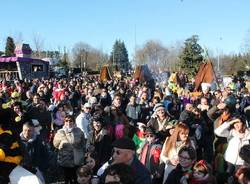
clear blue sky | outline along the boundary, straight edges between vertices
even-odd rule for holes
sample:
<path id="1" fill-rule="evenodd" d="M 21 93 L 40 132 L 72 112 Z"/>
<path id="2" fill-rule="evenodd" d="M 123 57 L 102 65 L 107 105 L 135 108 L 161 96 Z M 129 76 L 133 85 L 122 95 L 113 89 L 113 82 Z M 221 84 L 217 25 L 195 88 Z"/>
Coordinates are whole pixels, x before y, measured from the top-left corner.
<path id="1" fill-rule="evenodd" d="M 1 19 L 0 30 L 0 49 L 4 50 L 6 39 L 9 35 L 14 37 L 21 32 L 25 43 L 32 44 L 33 34 L 39 34 L 44 41 L 44 49 L 56 50 L 59 46 L 71 49 L 76 42 L 83 41 L 98 49 L 102 49 L 105 53 L 110 53 L 113 44 L 116 39 L 120 39 L 124 41 L 131 57 L 134 51 L 135 43 L 139 46 L 143 45 L 148 40 L 158 40 L 167 46 L 173 44 L 177 41 L 182 41 L 194 34 L 200 35 L 200 44 L 209 48 L 215 51 L 217 49 L 224 53 L 238 53 L 250 28 L 250 0 L 87 0 L 42 0 L 38 1 L 32 0 L 12 0 L 1 2 L 1 8 L 0 15 Z"/>

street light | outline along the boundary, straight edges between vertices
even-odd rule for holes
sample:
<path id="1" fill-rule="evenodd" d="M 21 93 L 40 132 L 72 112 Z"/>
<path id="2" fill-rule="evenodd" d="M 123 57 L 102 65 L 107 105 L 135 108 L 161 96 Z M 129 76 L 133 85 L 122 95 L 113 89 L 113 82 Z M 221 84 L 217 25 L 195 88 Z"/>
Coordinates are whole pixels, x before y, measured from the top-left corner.
<path id="1" fill-rule="evenodd" d="M 217 68 L 219 74 L 220 72 L 220 53 L 218 47 L 217 49 Z M 219 37 L 219 41 L 223 40 L 222 39 L 222 37 Z"/>

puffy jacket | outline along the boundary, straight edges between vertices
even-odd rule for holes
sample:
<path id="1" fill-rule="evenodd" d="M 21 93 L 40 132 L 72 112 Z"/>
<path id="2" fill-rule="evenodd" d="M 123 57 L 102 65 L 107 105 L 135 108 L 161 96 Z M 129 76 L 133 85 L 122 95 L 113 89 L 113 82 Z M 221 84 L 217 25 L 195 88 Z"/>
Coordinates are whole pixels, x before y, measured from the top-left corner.
<path id="1" fill-rule="evenodd" d="M 72 167 L 77 166 L 82 164 L 84 159 L 85 145 L 85 141 L 83 132 L 77 127 L 74 127 L 71 132 L 66 132 L 63 128 L 58 130 L 58 131 L 55 135 L 53 142 L 53 144 L 58 150 L 58 160 L 57 160 L 59 165 L 65 167 Z"/>

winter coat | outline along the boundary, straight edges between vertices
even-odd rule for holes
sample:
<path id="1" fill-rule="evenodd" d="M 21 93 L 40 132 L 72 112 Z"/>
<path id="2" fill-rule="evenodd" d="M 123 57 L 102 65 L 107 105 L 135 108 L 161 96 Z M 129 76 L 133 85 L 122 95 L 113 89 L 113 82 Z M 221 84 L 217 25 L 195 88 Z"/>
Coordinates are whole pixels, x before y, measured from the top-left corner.
<path id="1" fill-rule="evenodd" d="M 82 130 L 86 139 L 88 139 L 90 131 L 90 116 L 91 118 L 90 114 L 89 114 L 82 112 L 77 116 L 77 117 L 75 121 L 76 122 L 76 126 Z"/>
<path id="2" fill-rule="evenodd" d="M 152 183 L 150 174 L 147 168 L 135 157 L 134 158 L 130 166 L 131 166 L 131 167 L 135 173 L 135 184 L 150 184 Z"/>
<path id="3" fill-rule="evenodd" d="M 160 155 L 162 147 L 162 145 L 156 141 L 150 144 L 146 141 L 142 146 L 140 156 L 139 158 L 142 164 L 145 165 L 150 172 L 152 176 L 156 176 L 156 175 L 161 173 L 160 166 Z"/>
<path id="4" fill-rule="evenodd" d="M 42 143 L 41 139 L 36 135 L 32 136 L 34 137 L 28 140 L 24 138 L 22 132 L 20 136 L 21 140 L 21 146 L 24 157 L 23 158 L 21 165 L 25 168 L 29 170 L 29 169 L 33 169 L 37 167 L 38 167 L 40 171 L 45 171 L 48 166 L 48 162 L 47 162 L 49 157 L 46 146 Z"/>
<path id="5" fill-rule="evenodd" d="M 111 147 L 112 142 L 112 138 L 111 137 L 108 133 L 108 131 L 103 128 L 98 134 L 93 132 L 92 130 L 90 133 L 90 135 L 87 141 L 87 149 L 91 147 L 92 145 L 95 149 L 96 154 L 97 153 L 98 162 L 101 164 L 103 164 L 107 161 L 108 161 L 111 155 L 112 149 L 112 145 Z"/>
<path id="6" fill-rule="evenodd" d="M 233 129 L 229 130 L 230 126 L 231 126 L 230 123 L 226 122 L 225 122 L 221 125 L 214 131 L 217 136 L 223 137 L 227 138 L 228 142 L 228 146 L 225 153 L 224 157 L 226 161 L 232 164 L 237 165 L 243 165 L 244 163 L 244 162 L 239 156 L 239 152 L 242 146 L 246 145 L 250 143 L 250 130 L 247 128 L 244 133 L 243 136 L 239 136 L 241 135 Z"/>
<path id="7" fill-rule="evenodd" d="M 126 114 L 129 120 L 133 122 L 133 123 L 137 123 L 138 121 L 139 119 L 140 121 L 141 115 L 141 106 L 137 104 L 134 105 L 128 104 L 126 108 Z"/>
<path id="8" fill-rule="evenodd" d="M 180 184 L 180 181 L 183 176 L 188 176 L 192 174 L 190 172 L 192 171 L 183 171 L 181 166 L 180 165 L 179 163 L 176 168 L 170 173 L 165 183 L 163 184 Z"/>
<path id="9" fill-rule="evenodd" d="M 162 141 L 166 138 L 165 137 L 170 135 L 169 132 L 169 131 L 172 127 L 172 125 L 173 124 L 169 123 L 170 118 L 165 118 L 161 123 L 158 118 L 154 117 L 151 117 L 151 118 L 147 124 L 148 127 L 150 127 L 156 132 L 157 136 L 158 138 L 159 136 L 160 141 Z"/>
<path id="10" fill-rule="evenodd" d="M 244 112 L 244 109 L 248 106 L 250 105 L 250 96 L 246 96 L 242 98 L 244 99 L 241 100 L 240 107 L 240 111 L 243 112 Z"/>
<path id="11" fill-rule="evenodd" d="M 58 130 L 54 137 L 53 144 L 56 149 L 58 149 L 58 160 L 57 160 L 59 165 L 65 167 L 72 167 L 81 165 L 83 163 L 85 150 L 85 140 L 83 132 L 77 127 L 74 127 L 71 132 L 66 132 L 63 128 Z"/>
<path id="12" fill-rule="evenodd" d="M 194 115 L 193 113 L 186 110 L 185 110 L 181 112 L 179 119 L 179 121 L 185 123 L 191 130 L 192 125 L 194 122 Z"/>

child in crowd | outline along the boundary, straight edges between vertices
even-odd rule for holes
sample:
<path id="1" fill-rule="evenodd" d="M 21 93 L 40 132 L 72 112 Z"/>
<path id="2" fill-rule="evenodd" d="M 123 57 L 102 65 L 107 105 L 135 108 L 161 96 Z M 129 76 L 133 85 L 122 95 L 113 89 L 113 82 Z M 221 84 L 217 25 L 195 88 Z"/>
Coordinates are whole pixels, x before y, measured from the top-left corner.
<path id="1" fill-rule="evenodd" d="M 200 160 L 194 165 L 193 169 L 193 173 L 190 180 L 189 184 L 214 184 L 216 183 L 215 179 L 211 174 L 211 170 L 209 164 L 204 160 Z"/>
<path id="2" fill-rule="evenodd" d="M 80 167 L 79 167 L 77 171 L 77 182 L 80 184 L 89 184 L 91 183 L 92 171 L 91 167 L 87 166 L 89 165 L 85 165 Z"/>
<path id="3" fill-rule="evenodd" d="M 85 165 L 89 166 L 93 172 L 95 174 L 100 166 L 98 160 L 98 156 L 96 152 L 87 152 L 85 155 L 85 159 L 84 161 Z"/>
<path id="4" fill-rule="evenodd" d="M 53 127 L 57 130 L 61 128 L 62 128 L 62 127 L 64 123 L 64 119 L 66 115 L 65 110 L 64 112 L 63 106 L 62 104 L 58 104 L 56 114 L 55 112 L 54 126 L 56 127 Z"/>

